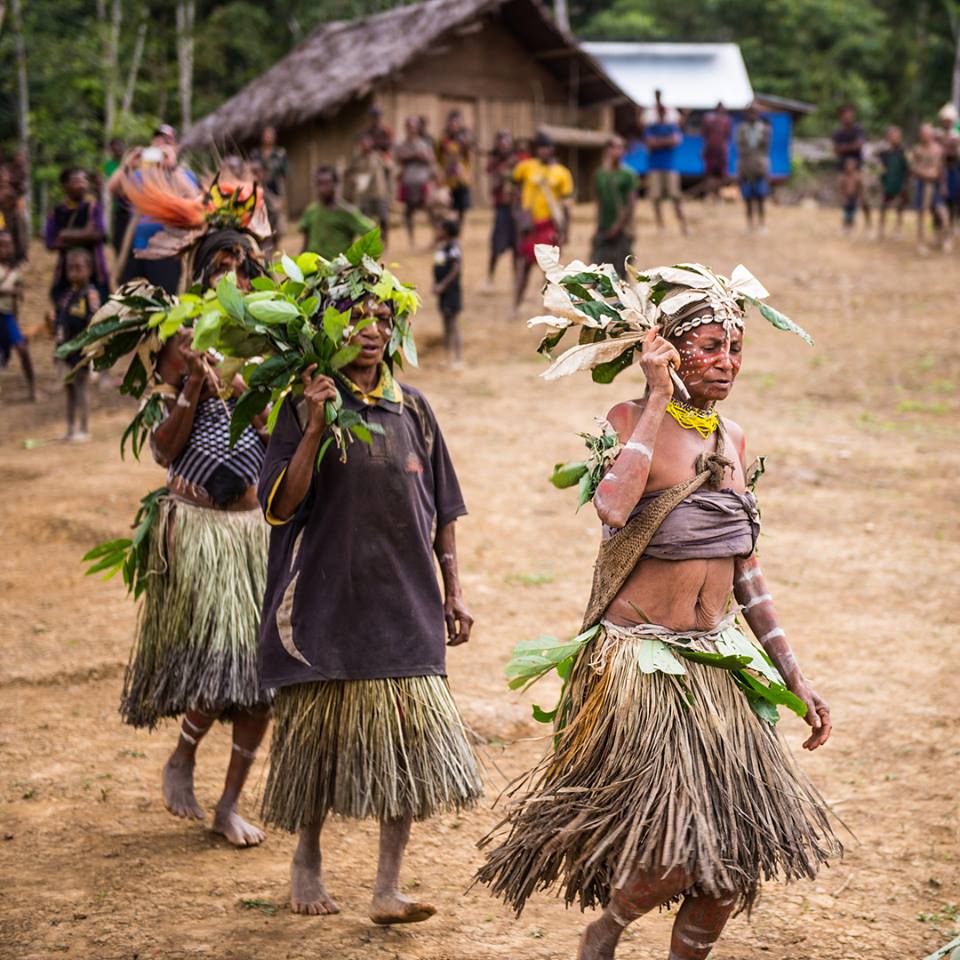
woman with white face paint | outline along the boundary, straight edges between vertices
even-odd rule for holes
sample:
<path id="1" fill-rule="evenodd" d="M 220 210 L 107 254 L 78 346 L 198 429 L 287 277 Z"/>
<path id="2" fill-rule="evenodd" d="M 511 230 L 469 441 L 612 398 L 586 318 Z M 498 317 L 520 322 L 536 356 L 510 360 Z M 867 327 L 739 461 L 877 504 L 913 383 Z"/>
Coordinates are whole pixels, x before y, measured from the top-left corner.
<path id="1" fill-rule="evenodd" d="M 567 902 L 605 908 L 581 938 L 579 960 L 610 960 L 627 924 L 656 907 L 678 902 L 669 955 L 672 960 L 705 960 L 733 911 L 753 906 L 762 880 L 810 878 L 838 850 L 825 803 L 797 766 L 775 731 L 776 703 L 791 705 L 813 729 L 804 746 L 813 751 L 826 742 L 831 732 L 830 709 L 805 679 L 791 650 L 755 553 L 760 521 L 753 489 L 763 462 L 747 467 L 745 433 L 714 408 L 730 394 L 741 367 L 745 300 L 733 283 L 697 264 L 661 269 L 666 276 L 657 305 L 658 321 L 643 341 L 640 362 L 647 382 L 644 396 L 614 405 L 607 418 L 619 438 L 619 452 L 597 489 L 593 502 L 605 531 L 582 631 L 596 630 L 577 655 L 558 709 L 554 750 L 532 776 L 533 787 L 508 815 L 509 835 L 490 853 L 478 877 L 519 911 L 533 891 L 560 882 Z M 742 617 L 758 640 L 751 643 L 739 626 Z M 689 270 L 692 283 L 678 281 Z"/>

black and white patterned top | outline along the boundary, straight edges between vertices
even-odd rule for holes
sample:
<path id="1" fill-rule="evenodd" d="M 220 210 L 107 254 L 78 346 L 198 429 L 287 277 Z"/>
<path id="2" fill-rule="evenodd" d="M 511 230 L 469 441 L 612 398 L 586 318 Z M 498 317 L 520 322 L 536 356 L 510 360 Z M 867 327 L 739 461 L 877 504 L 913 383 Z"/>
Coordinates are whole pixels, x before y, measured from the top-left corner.
<path id="1" fill-rule="evenodd" d="M 227 470 L 246 486 L 257 484 L 264 459 L 265 449 L 264 441 L 252 426 L 247 426 L 231 449 L 229 441 L 231 416 L 237 401 L 231 397 L 225 401 L 217 397 L 208 397 L 198 403 L 190 435 L 184 449 L 170 465 L 169 478 L 178 477 L 190 484 L 209 490 L 208 484 L 214 474 Z"/>

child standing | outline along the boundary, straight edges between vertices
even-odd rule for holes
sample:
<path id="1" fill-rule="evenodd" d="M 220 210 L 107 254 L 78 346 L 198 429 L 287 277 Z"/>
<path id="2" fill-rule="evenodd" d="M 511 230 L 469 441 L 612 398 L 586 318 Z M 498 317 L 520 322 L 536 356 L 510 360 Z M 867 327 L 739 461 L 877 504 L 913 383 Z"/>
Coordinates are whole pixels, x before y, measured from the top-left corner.
<path id="1" fill-rule="evenodd" d="M 883 191 L 882 203 L 879 216 L 879 235 L 881 239 L 884 235 L 886 215 L 889 207 L 896 206 L 896 233 L 900 233 L 902 229 L 903 215 L 907 200 L 907 191 L 909 167 L 908 159 L 902 143 L 902 130 L 897 126 L 889 126 L 886 135 L 886 143 L 878 156 L 882 169 L 881 179 Z"/>
<path id="2" fill-rule="evenodd" d="M 8 230 L 0 230 L 0 367 L 6 366 L 12 351 L 17 351 L 32 403 L 37 400 L 36 382 L 28 342 L 20 329 L 18 320 L 19 306 L 22 296 L 22 280 L 19 272 L 13 235 Z"/>
<path id="3" fill-rule="evenodd" d="M 55 324 L 56 341 L 58 345 L 68 342 L 83 333 L 101 304 L 100 296 L 92 281 L 94 265 L 93 256 L 88 248 L 76 247 L 67 251 L 65 258 L 65 275 L 69 285 L 58 301 Z M 88 423 L 88 395 L 89 367 L 85 365 L 81 369 L 74 371 L 81 359 L 81 354 L 76 352 L 69 355 L 64 362 L 74 374 L 65 382 L 67 427 L 65 439 L 74 442 L 83 442 L 89 440 Z"/>
<path id="4" fill-rule="evenodd" d="M 843 227 L 845 233 L 850 234 L 855 224 L 856 214 L 862 200 L 863 186 L 860 168 L 855 157 L 847 156 L 843 161 L 839 184 L 843 206 Z"/>
<path id="5" fill-rule="evenodd" d="M 461 253 L 458 241 L 460 227 L 457 220 L 447 219 L 439 224 L 436 236 L 436 247 L 434 257 L 434 292 L 438 298 L 438 306 L 443 318 L 444 330 L 444 343 L 449 364 L 456 369 L 462 367 L 462 340 L 458 320 L 462 307 L 461 274 L 462 270 Z"/>

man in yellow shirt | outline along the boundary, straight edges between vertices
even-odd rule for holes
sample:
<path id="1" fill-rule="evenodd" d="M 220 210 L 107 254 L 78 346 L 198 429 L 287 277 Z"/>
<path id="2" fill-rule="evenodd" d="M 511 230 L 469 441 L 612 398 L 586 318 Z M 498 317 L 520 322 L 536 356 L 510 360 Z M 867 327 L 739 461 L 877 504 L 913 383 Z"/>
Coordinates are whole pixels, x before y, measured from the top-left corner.
<path id="1" fill-rule="evenodd" d="M 525 293 L 531 267 L 536 262 L 534 251 L 536 244 L 561 245 L 565 242 L 570 218 L 570 200 L 574 191 L 573 178 L 568 168 L 556 161 L 553 140 L 541 130 L 534 139 L 534 156 L 519 162 L 513 172 L 513 180 L 521 185 L 518 224 L 519 237 L 516 264 L 515 309 L 519 309 Z"/>

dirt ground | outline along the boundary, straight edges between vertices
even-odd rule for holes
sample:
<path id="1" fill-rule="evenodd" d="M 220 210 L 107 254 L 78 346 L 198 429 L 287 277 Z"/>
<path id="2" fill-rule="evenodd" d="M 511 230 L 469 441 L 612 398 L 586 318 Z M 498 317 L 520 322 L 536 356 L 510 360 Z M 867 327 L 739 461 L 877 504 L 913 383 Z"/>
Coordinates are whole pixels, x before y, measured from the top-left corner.
<path id="1" fill-rule="evenodd" d="M 546 894 L 535 898 L 518 921 L 483 889 L 465 890 L 479 858 L 474 844 L 496 820 L 491 804 L 506 780 L 532 764 L 547 744 L 530 717 L 530 702 L 550 703 L 557 689 L 549 683 L 522 699 L 506 690 L 501 670 L 515 641 L 542 633 L 571 634 L 585 603 L 598 532 L 596 517 L 545 481 L 553 462 L 580 454 L 577 434 L 617 400 L 641 390 L 639 373 L 626 374 L 612 387 L 595 386 L 586 377 L 545 384 L 533 334 L 510 320 L 505 262 L 494 295 L 481 295 L 489 216 L 476 212 L 465 235 L 467 370 L 455 374 L 443 364 L 439 318 L 430 299 L 418 323 L 423 363 L 409 378 L 426 391 L 445 430 L 472 513 L 457 525 L 465 591 L 478 623 L 472 642 L 449 655 L 450 676 L 464 716 L 484 741 L 488 800 L 470 816 L 446 816 L 416 827 L 404 873 L 408 889 L 437 903 L 439 916 L 420 926 L 382 930 L 366 920 L 366 907 L 375 867 L 375 828 L 371 823 L 331 822 L 324 837 L 328 885 L 344 909 L 338 918 L 293 917 L 286 907 L 292 838 L 272 831 L 263 847 L 238 852 L 198 826 L 171 819 L 161 804 L 158 775 L 177 734 L 173 725 L 152 735 L 121 726 L 116 705 L 136 614 L 120 583 L 84 578 L 80 557 L 93 543 L 122 535 L 140 496 L 163 480 L 153 463 L 120 462 L 117 438 L 131 410 L 107 390 L 94 390 L 93 443 L 24 445 L 62 434 L 62 395 L 50 359 L 50 341 L 38 336 L 33 346 L 47 400 L 29 406 L 15 363 L 0 375 L 0 544 L 0 956 L 39 960 L 51 957 L 250 960 L 377 957 L 428 960 L 572 958 L 584 917 Z M 641 212 L 636 251 L 642 263 L 697 259 L 727 271 L 743 260 L 774 294 L 772 301 L 815 334 L 815 350 L 751 318 L 744 369 L 726 411 L 746 428 L 751 451 L 768 455 L 768 473 L 761 489 L 764 565 L 801 663 L 834 710 L 835 736 L 825 748 L 800 760 L 848 827 L 846 857 L 811 883 L 768 887 L 751 919 L 735 918 L 714 955 L 719 960 L 905 960 L 923 957 L 957 934 L 960 696 L 944 651 L 956 637 L 958 539 L 955 485 L 960 359 L 956 329 L 957 255 L 916 257 L 909 242 L 840 238 L 838 211 L 774 209 L 769 237 L 744 235 L 740 209 L 694 206 L 691 237 L 655 233 L 646 206 Z M 666 957 L 669 918 L 653 914 L 629 929 L 619 955 L 628 960 Z M 200 749 L 198 796 L 211 809 L 230 753 L 226 729 L 216 729 Z M 405 275 L 427 285 L 429 253 L 410 254 L 399 231 L 390 254 Z M 37 252 L 26 326 L 39 326 L 50 262 Z M 587 255 L 590 234 L 589 210 L 583 209 L 568 253 Z M 254 817 L 265 766 L 259 759 L 243 806 Z M 796 750 L 806 727 L 787 716 L 783 732 Z"/>

